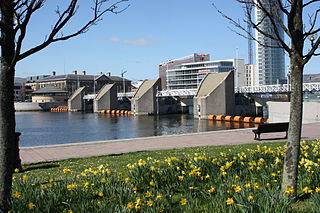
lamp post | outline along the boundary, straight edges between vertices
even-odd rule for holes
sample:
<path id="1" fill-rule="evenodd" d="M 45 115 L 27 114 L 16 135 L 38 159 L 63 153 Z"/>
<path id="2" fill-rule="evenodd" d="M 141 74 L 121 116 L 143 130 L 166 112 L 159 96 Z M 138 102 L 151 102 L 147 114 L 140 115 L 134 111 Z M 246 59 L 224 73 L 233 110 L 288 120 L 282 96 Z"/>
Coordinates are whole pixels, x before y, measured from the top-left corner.
<path id="1" fill-rule="evenodd" d="M 288 87 L 288 100 L 290 103 L 291 99 L 290 97 L 291 95 L 291 84 L 290 86 L 291 80 L 291 71 L 289 70 L 287 74 L 287 79 L 288 83 L 287 81 Z"/>
<path id="2" fill-rule="evenodd" d="M 124 97 L 126 97 L 125 85 L 124 74 L 128 72 L 126 70 L 122 70 L 121 75 L 123 83 L 123 87 Z"/>

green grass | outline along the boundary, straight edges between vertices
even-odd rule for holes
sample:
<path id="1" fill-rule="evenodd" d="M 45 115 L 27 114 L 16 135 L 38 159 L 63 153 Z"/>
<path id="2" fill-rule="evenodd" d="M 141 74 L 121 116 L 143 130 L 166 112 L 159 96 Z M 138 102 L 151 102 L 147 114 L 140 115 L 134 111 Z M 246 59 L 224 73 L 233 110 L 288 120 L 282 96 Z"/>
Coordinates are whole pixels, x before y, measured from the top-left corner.
<path id="1" fill-rule="evenodd" d="M 256 143 L 240 145 L 211 146 L 187 148 L 165 150 L 153 151 L 147 151 L 128 153 L 113 155 L 102 156 L 98 156 L 87 158 L 83 158 L 71 159 L 59 161 L 26 165 L 23 166 L 24 169 L 29 173 L 29 172 L 36 176 L 45 178 L 49 175 L 62 175 L 62 168 L 69 168 L 76 172 L 80 172 L 87 168 L 94 168 L 102 164 L 106 166 L 112 170 L 121 170 L 126 169 L 126 165 L 129 163 L 135 162 L 141 159 L 145 159 L 149 157 L 152 157 L 156 159 L 164 159 L 171 156 L 175 156 L 179 157 L 184 156 L 189 154 L 200 153 L 208 153 L 214 156 L 218 156 L 220 152 L 228 152 L 232 154 L 239 152 L 247 151 L 249 149 L 254 149 L 258 145 L 264 146 L 267 145 L 270 147 L 276 147 L 286 144 L 283 142 L 275 142 L 271 143 Z"/>
<path id="2" fill-rule="evenodd" d="M 215 146 L 139 152 L 108 156 L 102 156 L 80 159 L 71 159 L 62 161 L 34 164 L 24 166 L 25 171 L 14 176 L 13 187 L 12 212 L 193 212 L 246 212 L 251 213 L 264 212 L 294 212 L 298 213 L 307 212 L 319 212 L 320 206 L 320 174 L 319 159 L 320 140 L 302 142 L 298 189 L 299 201 L 291 205 L 280 191 L 283 163 L 284 143 L 262 143 L 228 146 Z"/>

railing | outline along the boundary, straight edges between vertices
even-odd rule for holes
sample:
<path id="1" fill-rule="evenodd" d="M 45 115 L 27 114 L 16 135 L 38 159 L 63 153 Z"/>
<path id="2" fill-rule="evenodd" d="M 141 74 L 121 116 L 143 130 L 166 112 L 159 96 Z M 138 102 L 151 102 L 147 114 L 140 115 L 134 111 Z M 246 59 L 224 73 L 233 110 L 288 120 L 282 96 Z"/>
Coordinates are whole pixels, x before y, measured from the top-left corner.
<path id="1" fill-rule="evenodd" d="M 172 96 L 195 96 L 197 91 L 197 89 L 177 89 L 173 90 L 169 90 L 159 91 L 158 92 L 157 96 L 159 97 Z"/>
<path id="2" fill-rule="evenodd" d="M 291 85 L 285 84 L 279 84 L 278 85 L 274 85 L 252 86 L 247 86 L 239 87 L 235 88 L 235 92 L 238 93 L 285 93 L 291 90 Z M 157 91 L 157 97 L 178 96 L 195 96 L 197 91 L 197 89 L 175 89 L 171 90 Z M 304 83 L 303 86 L 303 90 L 306 91 L 315 91 L 320 92 L 320 82 L 316 83 Z M 118 93 L 118 98 L 121 98 L 126 97 L 131 98 L 134 96 L 135 92 L 128 92 L 124 93 Z M 97 96 L 94 94 L 89 94 L 84 96 L 84 99 L 93 99 Z"/>
<path id="3" fill-rule="evenodd" d="M 254 86 L 247 86 L 235 88 L 235 92 L 238 93 L 282 93 L 287 92 L 291 90 L 291 85 L 285 84 L 280 84 L 276 85 L 272 85 Z M 320 82 L 316 82 L 318 83 L 304 83 L 303 86 L 303 91 L 320 91 Z"/>

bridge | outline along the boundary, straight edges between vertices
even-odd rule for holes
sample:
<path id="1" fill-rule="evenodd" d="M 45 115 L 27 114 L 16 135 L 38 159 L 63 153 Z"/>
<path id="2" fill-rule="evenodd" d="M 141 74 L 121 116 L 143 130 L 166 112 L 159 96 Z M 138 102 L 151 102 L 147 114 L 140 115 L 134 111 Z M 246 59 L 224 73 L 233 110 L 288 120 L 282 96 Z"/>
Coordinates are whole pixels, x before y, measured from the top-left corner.
<path id="1" fill-rule="evenodd" d="M 289 84 L 275 84 L 277 85 L 273 85 L 251 86 L 247 86 L 239 87 L 235 88 L 235 93 L 249 93 L 253 94 L 270 93 L 287 93 L 292 90 L 291 89 L 291 85 Z M 197 91 L 197 89 L 177 89 L 175 90 L 170 90 L 158 91 L 157 93 L 157 97 L 168 97 L 173 96 L 186 97 L 195 96 Z M 315 82 L 317 83 L 304 83 L 303 86 L 303 91 L 306 92 L 320 92 L 320 82 Z M 128 92 L 124 93 L 118 93 L 118 98 L 122 98 L 124 97 L 131 98 L 134 96 L 135 92 Z M 92 99 L 96 98 L 94 94 L 89 94 L 84 96 L 84 99 Z"/>

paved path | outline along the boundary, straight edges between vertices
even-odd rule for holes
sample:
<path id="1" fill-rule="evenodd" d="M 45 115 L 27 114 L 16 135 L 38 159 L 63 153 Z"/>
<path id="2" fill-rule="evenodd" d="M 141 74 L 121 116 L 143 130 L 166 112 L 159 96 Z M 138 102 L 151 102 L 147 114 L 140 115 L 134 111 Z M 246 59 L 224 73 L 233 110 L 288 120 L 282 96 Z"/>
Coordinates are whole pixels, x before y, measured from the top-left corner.
<path id="1" fill-rule="evenodd" d="M 116 154 L 140 151 L 153 150 L 158 150 L 178 148 L 204 146 L 224 145 L 243 144 L 257 142 L 253 140 L 254 136 L 251 129 L 238 129 L 234 130 L 216 131 L 181 135 L 161 136 L 150 137 L 130 139 L 101 141 L 81 143 L 35 147 L 25 147 L 20 149 L 20 155 L 23 164 L 28 164 L 41 162 L 54 161 L 72 158 L 80 158 L 94 156 Z M 302 139 L 311 139 L 320 138 L 320 121 L 319 123 L 305 124 L 303 126 L 302 135 Z M 268 134 L 262 134 L 262 142 L 273 141 L 283 141 L 284 139 L 285 133 L 270 133 Z"/>

